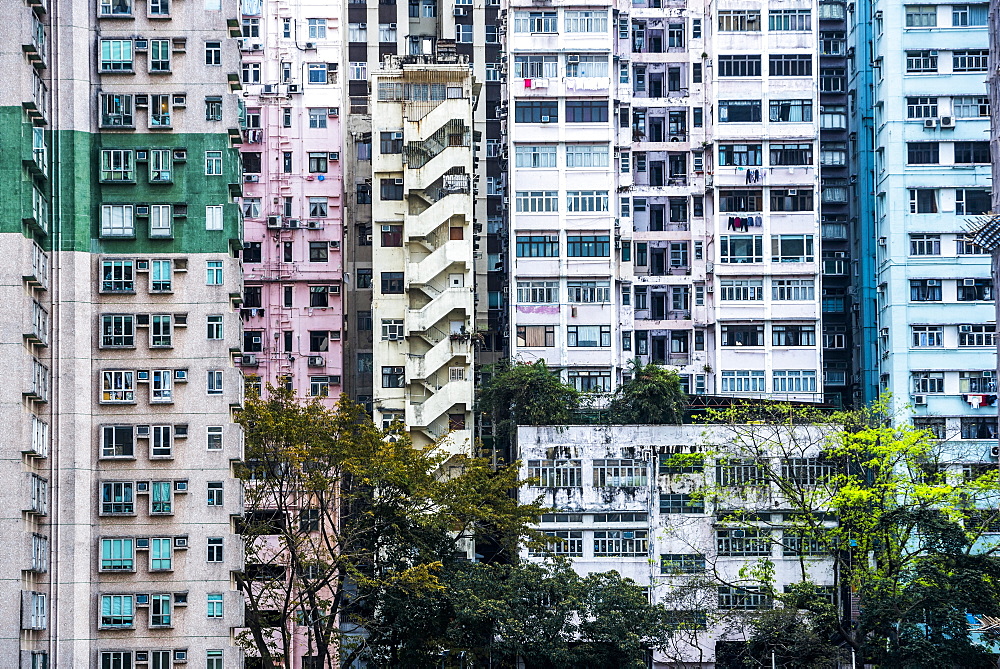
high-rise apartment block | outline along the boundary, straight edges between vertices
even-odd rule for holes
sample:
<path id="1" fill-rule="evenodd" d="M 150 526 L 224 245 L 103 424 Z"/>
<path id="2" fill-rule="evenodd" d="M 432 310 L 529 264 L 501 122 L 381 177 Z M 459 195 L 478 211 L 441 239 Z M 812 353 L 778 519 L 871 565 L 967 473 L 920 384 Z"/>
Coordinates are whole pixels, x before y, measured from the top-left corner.
<path id="1" fill-rule="evenodd" d="M 3 650 L 6 665 L 25 667 L 170 667 L 186 661 L 215 669 L 240 666 L 242 655 L 233 645 L 231 630 L 243 623 L 242 603 L 231 587 L 231 571 L 240 568 L 243 548 L 231 529 L 231 517 L 240 512 L 240 490 L 230 464 L 242 458 L 242 437 L 230 414 L 242 399 L 242 378 L 231 362 L 241 327 L 232 303 L 241 296 L 238 156 L 229 142 L 237 117 L 238 52 L 226 25 L 239 11 L 231 0 L 188 2 L 107 0 L 91 3 L 37 0 L 7 3 L 8 47 L 0 55 L 7 82 L 0 99 L 4 145 L 0 173 L 4 174 L 0 239 L 6 259 L 2 291 L 8 310 L 3 337 L 8 384 L 0 404 L 5 432 Z"/>
<path id="2" fill-rule="evenodd" d="M 256 376 L 259 382 L 292 387 L 300 396 L 337 398 L 343 389 L 343 289 L 342 276 L 343 206 L 343 161 L 340 116 L 343 94 L 340 64 L 343 45 L 339 5 L 316 1 L 291 2 L 268 1 L 242 4 L 241 30 L 242 136 L 244 247 L 242 258 L 246 287 L 241 311 L 244 321 L 241 367 L 244 374 Z"/>
<path id="3" fill-rule="evenodd" d="M 688 392 L 819 400 L 821 393 L 819 181 L 815 158 L 819 133 L 816 7 L 809 1 L 772 9 L 715 6 L 666 3 L 543 7 L 513 1 L 507 6 L 506 134 L 512 159 L 509 251 L 512 258 L 511 355 L 520 360 L 544 359 L 580 390 L 611 391 L 626 379 L 631 358 L 678 367 Z"/>
<path id="4" fill-rule="evenodd" d="M 860 256 L 875 260 L 858 279 L 872 301 L 861 309 L 875 318 L 865 320 L 872 352 L 870 369 L 878 374 L 867 394 L 888 390 L 899 405 L 912 404 L 916 415 L 913 421 L 945 439 L 980 440 L 987 455 L 997 436 L 994 291 L 988 252 L 965 236 L 966 222 L 991 210 L 990 107 L 985 84 L 988 65 L 987 4 L 939 5 L 877 2 L 872 7 L 870 29 L 863 14 L 853 23 L 857 60 L 871 54 L 871 65 L 860 69 L 852 87 L 859 92 L 859 144 L 854 148 L 854 170 L 871 184 L 871 192 L 858 191 Z"/>

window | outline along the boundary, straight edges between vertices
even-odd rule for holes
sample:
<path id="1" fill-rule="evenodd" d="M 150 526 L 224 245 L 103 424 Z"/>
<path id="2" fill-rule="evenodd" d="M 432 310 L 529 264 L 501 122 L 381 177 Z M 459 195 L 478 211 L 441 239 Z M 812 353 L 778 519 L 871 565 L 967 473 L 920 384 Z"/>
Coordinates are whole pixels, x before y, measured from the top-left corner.
<path id="1" fill-rule="evenodd" d="M 329 397 L 330 393 L 330 377 L 325 375 L 321 375 L 319 376 L 310 376 L 310 388 L 309 395 L 313 397 Z"/>
<path id="2" fill-rule="evenodd" d="M 106 371 L 102 373 L 102 390 L 101 403 L 134 403 L 135 399 L 134 386 L 134 372 L 130 371 Z"/>
<path id="3" fill-rule="evenodd" d="M 958 293 L 957 297 L 958 301 L 993 301 L 993 283 L 991 279 L 960 279 L 958 282 Z"/>
<path id="4" fill-rule="evenodd" d="M 173 542 L 172 538 L 150 538 L 149 558 L 150 562 L 149 570 L 153 571 L 165 571 L 172 570 L 172 546 Z"/>
<path id="5" fill-rule="evenodd" d="M 223 618 L 223 593 L 209 593 L 207 596 L 207 618 Z"/>
<path id="6" fill-rule="evenodd" d="M 921 371 L 911 373 L 913 392 L 918 393 L 942 393 L 944 390 L 944 372 L 933 372 Z"/>
<path id="7" fill-rule="evenodd" d="M 206 285 L 223 285 L 224 281 L 223 268 L 223 261 L 207 261 L 206 266 L 207 273 L 206 276 Z"/>
<path id="8" fill-rule="evenodd" d="M 101 595 L 101 614 L 100 625 L 101 629 L 124 628 L 130 628 L 134 626 L 134 599 L 132 595 Z M 102 658 L 102 666 L 114 669 L 131 669 L 131 653 L 102 653 L 102 656 L 111 655 L 129 655 L 129 663 L 122 662 L 118 664 L 104 663 Z"/>
<path id="9" fill-rule="evenodd" d="M 533 281 L 523 282 L 519 281 L 517 284 L 517 302 L 523 304 L 537 304 L 556 303 L 559 299 L 559 281 Z"/>
<path id="10" fill-rule="evenodd" d="M 551 12 L 532 12 L 518 11 L 514 13 L 514 33 L 556 33 L 558 30 L 557 13 L 553 11 Z"/>
<path id="11" fill-rule="evenodd" d="M 326 63 L 309 63 L 307 66 L 307 81 L 311 84 L 328 84 L 328 71 Z"/>
<path id="12" fill-rule="evenodd" d="M 607 11 L 580 11 L 566 10 L 564 13 L 564 30 L 568 33 L 604 33 L 608 32 L 608 16 Z"/>
<path id="13" fill-rule="evenodd" d="M 150 319 L 150 347 L 172 347 L 172 315 L 152 315 Z"/>
<path id="14" fill-rule="evenodd" d="M 148 45 L 149 49 L 149 71 L 152 73 L 169 73 L 171 69 L 170 61 L 172 45 L 171 40 L 150 40 Z"/>
<path id="15" fill-rule="evenodd" d="M 812 57 L 808 54 L 778 54 L 780 55 L 769 55 L 769 76 L 787 77 L 812 76 Z"/>
<path id="16" fill-rule="evenodd" d="M 759 32 L 761 29 L 761 19 L 759 10 L 719 10 L 719 32 Z"/>
<path id="17" fill-rule="evenodd" d="M 134 292 L 134 265 L 132 260 L 106 260 L 102 262 L 102 276 L 101 291 L 119 293 Z"/>
<path id="18" fill-rule="evenodd" d="M 404 367 L 398 366 L 383 366 L 381 374 L 382 376 L 382 388 L 405 388 Z"/>
<path id="19" fill-rule="evenodd" d="M 842 105 L 821 105 L 821 112 L 820 125 L 821 129 L 842 129 L 846 128 L 847 120 L 846 107 Z"/>
<path id="20" fill-rule="evenodd" d="M 223 110 L 222 99 L 217 97 L 205 97 L 205 111 L 206 121 L 221 121 L 222 119 Z"/>
<path id="21" fill-rule="evenodd" d="M 953 111 L 955 117 L 960 118 L 988 118 L 990 114 L 989 105 L 989 98 L 984 96 L 957 96 L 952 99 Z"/>
<path id="22" fill-rule="evenodd" d="M 772 122 L 812 122 L 813 118 L 813 105 L 812 100 L 796 99 L 791 100 L 771 100 L 769 103 L 769 120 Z"/>
<path id="23" fill-rule="evenodd" d="M 731 346 L 764 346 L 764 325 L 740 324 L 723 324 L 721 327 L 721 345 L 726 347 Z"/>
<path id="24" fill-rule="evenodd" d="M 594 532 L 594 557 L 607 557 L 646 556 L 648 549 L 648 530 L 607 530 Z"/>
<path id="25" fill-rule="evenodd" d="M 317 39 L 326 39 L 327 20 L 318 18 L 309 18 L 307 21 L 308 36 L 310 40 Z"/>
<path id="26" fill-rule="evenodd" d="M 101 347 L 128 347 L 130 348 L 135 346 L 135 331 L 134 316 L 130 315 L 102 315 L 102 332 Z"/>
<path id="27" fill-rule="evenodd" d="M 990 325 L 959 325 L 959 347 L 995 347 L 995 325 Z"/>
<path id="28" fill-rule="evenodd" d="M 473 26 L 468 24 L 456 24 L 456 41 L 459 43 L 472 43 L 474 31 L 473 30 Z"/>
<path id="29" fill-rule="evenodd" d="M 759 235 L 751 235 L 747 236 L 720 236 L 720 263 L 756 263 L 763 262 L 763 237 Z"/>
<path id="30" fill-rule="evenodd" d="M 987 164 L 991 163 L 989 142 L 985 141 L 975 141 L 971 142 L 955 142 L 954 147 L 955 164 L 967 164 L 978 163 Z"/>
<path id="31" fill-rule="evenodd" d="M 223 444 L 223 427 L 219 426 L 210 426 L 206 428 L 207 432 L 206 447 L 208 451 L 222 450 Z M 213 484 L 209 483 L 210 490 Z"/>
<path id="32" fill-rule="evenodd" d="M 659 509 L 661 514 L 698 514 L 705 513 L 704 498 L 700 497 L 696 497 L 686 494 L 667 494 L 661 493 L 659 497 Z"/>
<path id="33" fill-rule="evenodd" d="M 936 118 L 938 115 L 938 97 L 906 97 L 907 113 L 907 118 L 912 119 L 917 119 Z"/>
<path id="34" fill-rule="evenodd" d="M 845 36 L 845 32 L 841 31 L 823 31 L 819 33 L 820 39 L 820 56 L 842 56 L 846 54 Z"/>
<path id="35" fill-rule="evenodd" d="M 101 540 L 101 571 L 134 571 L 134 540 L 130 538 L 106 538 Z"/>
<path id="36" fill-rule="evenodd" d="M 130 150 L 106 150 L 101 150 L 101 181 L 111 182 L 118 181 L 130 182 L 135 180 L 135 175 L 133 161 L 133 152 Z"/>
<path id="37" fill-rule="evenodd" d="M 661 554 L 660 559 L 660 573 L 671 575 L 705 573 L 706 569 L 706 562 L 704 554 Z"/>
<path id="38" fill-rule="evenodd" d="M 582 487 L 582 469 L 580 460 L 529 460 L 527 464 L 528 468 L 528 478 L 537 479 L 536 487 L 557 488 L 563 488 L 567 487 L 578 488 Z"/>
<path id="39" fill-rule="evenodd" d="M 910 280 L 910 297 L 911 301 L 941 301 L 942 297 L 940 280 L 932 279 L 924 279 L 920 280 Z"/>
<path id="40" fill-rule="evenodd" d="M 907 142 L 907 164 L 911 165 L 926 164 L 939 164 L 939 143 L 935 142 Z M 962 143 L 956 143 L 956 150 L 958 145 Z M 964 143 L 967 144 L 975 144 L 973 143 Z"/>
<path id="41" fill-rule="evenodd" d="M 519 146 L 515 147 L 515 167 L 522 168 L 553 168 L 557 167 L 557 147 L 553 145 L 542 145 L 540 146 Z"/>
<path id="42" fill-rule="evenodd" d="M 968 50 L 957 50 L 953 52 L 953 72 L 978 72 L 987 70 L 989 53 L 988 49 L 970 49 Z"/>
<path id="43" fill-rule="evenodd" d="M 367 23 L 349 23 L 348 30 L 348 42 L 367 42 Z"/>
<path id="44" fill-rule="evenodd" d="M 996 381 L 992 370 L 988 371 L 982 371 L 960 372 L 959 377 L 959 393 L 986 393 L 995 394 L 997 391 Z"/>
<path id="45" fill-rule="evenodd" d="M 548 213 L 558 211 L 558 191 L 515 191 L 515 211 L 522 213 Z"/>
<path id="46" fill-rule="evenodd" d="M 404 283 L 403 272 L 381 272 L 381 294 L 404 294 Z"/>
<path id="47" fill-rule="evenodd" d="M 941 255 L 941 236 L 938 234 L 910 234 L 910 255 L 917 256 L 934 256 Z"/>
<path id="48" fill-rule="evenodd" d="M 207 394 L 212 395 L 219 395 L 223 394 L 223 370 L 209 370 L 207 373 Z"/>
<path id="49" fill-rule="evenodd" d="M 567 295 L 569 303 L 606 303 L 610 302 L 610 282 L 606 281 L 569 281 L 567 284 Z M 558 282 L 554 284 L 558 287 Z"/>
<path id="50" fill-rule="evenodd" d="M 906 51 L 906 69 L 907 73 L 937 72 L 938 66 L 938 58 L 937 51 L 925 50 L 918 50 L 916 51 Z"/>
<path id="51" fill-rule="evenodd" d="M 998 435 L 998 422 L 997 417 L 965 417 L 961 418 L 961 439 L 996 439 Z"/>
<path id="52" fill-rule="evenodd" d="M 809 31 L 811 28 L 811 11 L 807 9 L 803 10 L 799 9 L 794 9 L 776 10 L 772 9 L 769 13 L 769 30 L 774 31 Z"/>
<path id="53" fill-rule="evenodd" d="M 757 77 L 761 76 L 761 56 L 757 55 L 744 55 L 720 55 L 718 58 L 718 76 L 723 77 Z"/>
<path id="54" fill-rule="evenodd" d="M 593 167 L 609 167 L 609 155 L 608 146 L 603 144 L 597 145 L 568 144 L 566 147 L 566 166 L 586 168 Z M 554 154 L 553 156 L 553 168 L 554 166 Z"/>
<path id="55" fill-rule="evenodd" d="M 759 279 L 722 279 L 720 282 L 720 299 L 723 301 L 763 301 L 763 282 Z"/>
<path id="56" fill-rule="evenodd" d="M 517 347 L 555 347 L 555 326 L 551 325 L 530 325 L 528 326 L 516 326 Z"/>
<path id="57" fill-rule="evenodd" d="M 367 81 L 367 61 L 358 61 L 356 62 L 349 62 L 349 69 L 348 71 L 349 79 Z"/>
<path id="58" fill-rule="evenodd" d="M 207 339 L 212 340 L 223 340 L 223 315 L 208 315 L 206 323 L 207 325 Z"/>
<path id="59" fill-rule="evenodd" d="M 722 392 L 733 392 L 737 393 L 750 392 L 765 392 L 765 379 L 763 370 L 722 370 Z"/>
<path id="60" fill-rule="evenodd" d="M 380 179 L 380 199 L 388 201 L 399 201 L 403 200 L 403 188 L 402 179 L 391 179 Z"/>
<path id="61" fill-rule="evenodd" d="M 909 212 L 921 214 L 926 213 L 938 213 L 937 196 L 937 189 L 909 189 Z M 933 255 L 939 255 L 939 251 Z M 913 253 L 911 248 L 911 255 Z"/>
<path id="62" fill-rule="evenodd" d="M 222 64 L 222 51 L 221 42 L 217 41 L 209 41 L 205 43 L 205 65 L 217 66 Z"/>
<path id="63" fill-rule="evenodd" d="M 566 104 L 566 123 L 587 122 L 607 122 L 609 115 L 609 108 L 607 100 L 573 100 L 567 99 Z"/>
<path id="64" fill-rule="evenodd" d="M 130 458 L 134 457 L 134 444 L 133 427 L 130 425 L 108 425 L 102 427 L 101 458 Z"/>
<path id="65" fill-rule="evenodd" d="M 610 326 L 583 326 L 571 325 L 567 327 L 567 346 L 572 347 L 611 347 L 611 330 Z"/>
<path id="66" fill-rule="evenodd" d="M 328 154 L 325 152 L 308 152 L 308 171 L 311 173 L 326 173 L 328 170 Z"/>
<path id="67" fill-rule="evenodd" d="M 723 144 L 718 147 L 720 166 L 762 166 L 762 144 L 756 144 L 748 145 L 744 144 Z"/>
<path id="68" fill-rule="evenodd" d="M 381 247 L 402 247 L 403 243 L 403 225 L 381 225 Z"/>
<path id="69" fill-rule="evenodd" d="M 824 166 L 845 166 L 847 163 L 847 142 L 821 142 L 820 164 Z"/>
<path id="70" fill-rule="evenodd" d="M 570 557 L 583 557 L 583 531 L 548 531 L 544 534 L 553 538 L 543 549 L 531 549 L 530 555 L 535 556 L 541 556 L 551 553 L 555 555 Z"/>
<path id="71" fill-rule="evenodd" d="M 404 324 L 402 319 L 382 319 L 381 324 L 381 339 L 384 341 L 389 341 L 402 340 L 404 336 Z"/>
<path id="72" fill-rule="evenodd" d="M 243 84 L 251 85 L 260 84 L 261 80 L 261 63 L 249 63 L 245 62 L 242 64 L 241 75 L 241 79 Z"/>
<path id="73" fill-rule="evenodd" d="M 395 43 L 397 40 L 397 26 L 394 22 L 387 24 L 379 24 L 378 29 L 378 34 L 379 42 L 384 43 Z"/>
<path id="74" fill-rule="evenodd" d="M 101 515 L 128 514 L 135 514 L 134 499 L 134 482 L 102 482 Z"/>
<path id="75" fill-rule="evenodd" d="M 606 235 L 569 235 L 567 238 L 567 257 L 610 257 L 610 236 Z"/>
<path id="76" fill-rule="evenodd" d="M 952 6 L 952 23 L 953 27 L 981 26 L 986 26 L 988 14 L 989 5 L 985 3 L 981 4 L 965 5 L 956 5 Z"/>
<path id="77" fill-rule="evenodd" d="M 719 210 L 722 212 L 738 212 L 742 213 L 762 211 L 763 205 L 762 201 L 763 199 L 761 190 L 719 190 Z"/>
<path id="78" fill-rule="evenodd" d="M 811 325 L 789 325 L 776 324 L 772 326 L 772 342 L 774 346 L 816 346 L 816 337 L 815 326 Z"/>
<path id="79" fill-rule="evenodd" d="M 608 197 L 608 191 L 567 191 L 567 211 L 579 213 L 582 212 L 607 212 L 609 204 Z"/>
<path id="80" fill-rule="evenodd" d="M 171 610 L 172 594 L 152 594 L 150 597 L 150 610 L 149 625 L 151 628 L 156 627 L 171 627 Z M 169 651 L 153 651 L 154 653 L 159 652 L 165 652 L 169 653 Z M 169 665 L 160 665 L 166 667 Z"/>
<path id="81" fill-rule="evenodd" d="M 133 72 L 133 40 L 101 39 L 100 44 L 101 64 L 100 66 L 101 72 Z"/>
<path id="82" fill-rule="evenodd" d="M 911 326 L 912 336 L 912 346 L 924 348 L 927 347 L 943 347 L 943 326 Z"/>
<path id="83" fill-rule="evenodd" d="M 380 154 L 401 154 L 403 151 L 403 141 L 402 132 L 380 132 Z"/>
<path id="84" fill-rule="evenodd" d="M 805 144 L 770 144 L 770 162 L 772 166 L 786 166 L 809 165 L 813 165 L 813 146 L 810 142 Z M 774 209 L 774 196 L 772 190 L 772 209 Z M 805 189 L 798 189 L 798 193 Z M 781 191 L 785 192 L 787 198 L 787 191 Z"/>
<path id="85" fill-rule="evenodd" d="M 207 540 L 207 545 L 206 562 L 223 562 L 223 549 L 224 547 L 223 538 L 219 537 L 209 537 Z"/>
<path id="86" fill-rule="evenodd" d="M 912 5 L 905 7 L 905 27 L 933 27 L 937 25 L 937 5 Z"/>
<path id="87" fill-rule="evenodd" d="M 573 77 L 595 78 L 596 77 L 605 78 L 609 76 L 609 72 L 608 59 L 606 55 L 578 55 L 572 60 L 567 56 L 566 65 L 566 77 Z"/>
<path id="88" fill-rule="evenodd" d="M 116 204 L 118 205 L 102 205 L 101 210 L 101 235 L 107 237 L 133 237 L 135 233 L 134 224 L 134 209 L 133 205 Z"/>
<path id="89" fill-rule="evenodd" d="M 761 122 L 761 100 L 720 100 L 718 103 L 719 123 L 734 122 Z"/>
<path id="90" fill-rule="evenodd" d="M 324 241 L 318 242 L 309 242 L 309 262 L 329 262 L 329 243 Z"/>

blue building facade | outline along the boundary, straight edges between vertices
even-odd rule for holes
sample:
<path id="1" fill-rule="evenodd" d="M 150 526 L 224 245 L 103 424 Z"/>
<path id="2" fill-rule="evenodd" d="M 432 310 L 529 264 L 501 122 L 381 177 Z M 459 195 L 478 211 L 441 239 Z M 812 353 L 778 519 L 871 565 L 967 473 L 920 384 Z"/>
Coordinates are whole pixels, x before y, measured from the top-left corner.
<path id="1" fill-rule="evenodd" d="M 915 423 L 933 430 L 939 437 L 962 440 L 974 449 L 977 440 L 986 448 L 997 432 L 995 317 L 989 255 L 964 237 L 964 221 L 991 210 L 990 126 L 986 82 L 988 66 L 987 4 L 908 4 L 879 0 L 853 9 L 850 19 L 853 50 L 852 153 L 859 206 L 856 245 L 858 278 L 856 320 L 861 336 L 858 366 L 866 401 L 883 392 L 891 392 L 897 406 L 913 405 Z"/>

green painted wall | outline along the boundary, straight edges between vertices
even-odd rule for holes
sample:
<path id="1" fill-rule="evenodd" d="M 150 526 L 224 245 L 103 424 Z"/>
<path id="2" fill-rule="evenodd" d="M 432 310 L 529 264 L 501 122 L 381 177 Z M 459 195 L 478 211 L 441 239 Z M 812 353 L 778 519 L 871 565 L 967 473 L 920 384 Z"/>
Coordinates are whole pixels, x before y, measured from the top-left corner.
<path id="1" fill-rule="evenodd" d="M 65 131 L 56 133 L 52 154 L 58 157 L 57 173 L 54 183 L 59 213 L 54 243 L 58 243 L 60 250 L 115 254 L 156 253 L 226 253 L 230 247 L 230 240 L 240 239 L 242 235 L 239 207 L 233 203 L 229 185 L 241 183 L 241 171 L 238 152 L 230 147 L 227 133 L 220 123 L 220 134 L 122 132 L 92 133 Z M 135 183 L 100 183 L 101 149 L 187 149 L 187 161 L 173 164 L 173 181 L 167 184 L 149 183 L 148 163 L 135 163 Z M 149 218 L 135 218 L 135 238 L 100 238 L 100 205 L 105 204 L 182 204 L 187 204 L 187 218 L 174 217 L 172 238 L 149 238 Z M 205 206 L 224 205 L 224 230 L 205 230 Z M 205 151 L 223 151 L 223 175 L 207 176 L 205 172 Z"/>
<path id="2" fill-rule="evenodd" d="M 33 160 L 32 149 L 33 126 L 20 106 L 1 106 L 0 111 L 0 233 L 21 233 L 34 238 L 44 246 L 46 243 L 44 234 L 23 224 L 23 219 L 32 215 L 32 182 L 46 197 L 48 192 L 48 180 L 43 176 L 33 172 L 24 166 L 23 160 Z"/>

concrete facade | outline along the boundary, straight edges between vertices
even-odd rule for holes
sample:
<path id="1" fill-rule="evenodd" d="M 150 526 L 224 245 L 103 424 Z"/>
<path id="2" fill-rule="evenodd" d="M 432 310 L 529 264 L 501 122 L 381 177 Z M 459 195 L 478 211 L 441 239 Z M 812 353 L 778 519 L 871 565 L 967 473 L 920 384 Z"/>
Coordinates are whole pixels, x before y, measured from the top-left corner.
<path id="1" fill-rule="evenodd" d="M 170 667 L 189 661 L 217 669 L 242 666 L 242 653 L 232 644 L 231 629 L 242 623 L 242 604 L 231 588 L 230 572 L 241 568 L 242 548 L 229 519 L 240 511 L 239 482 L 231 475 L 231 463 L 242 458 L 242 434 L 230 415 L 242 399 L 242 379 L 230 361 L 230 350 L 237 348 L 241 325 L 232 303 L 243 292 L 239 263 L 238 158 L 229 141 L 238 106 L 228 87 L 239 67 L 226 24 L 237 12 L 235 3 L 11 2 L 7 14 L 17 36 L 1 56 L 9 82 L 0 97 L 4 122 L 4 222 L 0 243 L 9 262 L 2 281 L 4 298 L 19 314 L 4 325 L 5 372 L 12 381 L 3 399 L 7 509 L 5 527 L 4 657 L 10 666 Z"/>
<path id="2" fill-rule="evenodd" d="M 241 313 L 244 320 L 244 338 L 240 365 L 245 375 L 256 375 L 262 383 L 291 386 L 300 397 L 328 397 L 333 404 L 343 389 L 343 308 L 342 219 L 343 161 L 340 115 L 343 94 L 341 6 L 323 2 L 267 2 L 243 3 L 241 34 L 243 102 L 243 192 L 242 207 L 245 226 L 243 264 L 246 287 Z"/>

